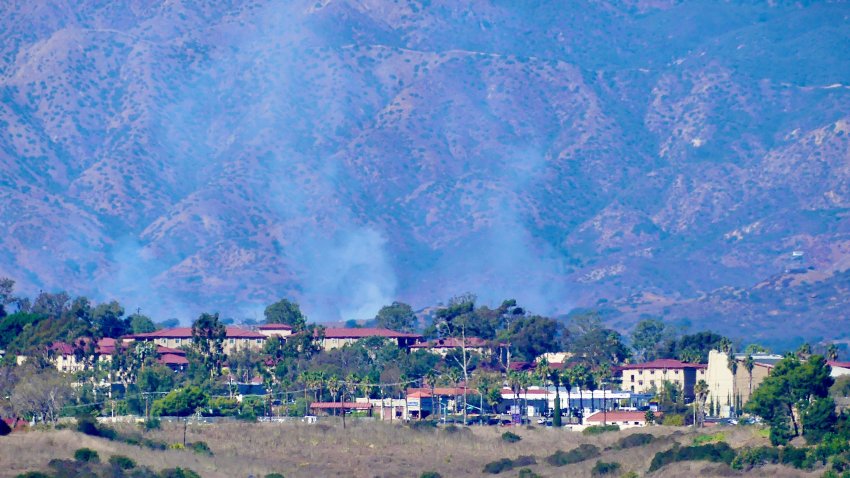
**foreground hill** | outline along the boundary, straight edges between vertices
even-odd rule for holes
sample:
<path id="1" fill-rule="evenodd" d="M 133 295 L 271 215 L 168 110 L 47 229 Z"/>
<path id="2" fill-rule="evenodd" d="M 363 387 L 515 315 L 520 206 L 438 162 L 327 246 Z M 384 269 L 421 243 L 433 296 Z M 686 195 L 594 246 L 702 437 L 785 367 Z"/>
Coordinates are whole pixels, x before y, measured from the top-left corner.
<path id="1" fill-rule="evenodd" d="M 843 84 L 850 75 L 850 10 L 845 2 L 762 5 L 709 1 L 543 2 L 532 8 L 509 2 L 445 2 L 297 1 L 281 6 L 273 2 L 5 2 L 0 9 L 0 126 L 0 270 L 28 290 L 66 289 L 100 298 L 117 297 L 167 316 L 195 315 L 201 307 L 238 315 L 287 294 L 301 300 L 314 320 L 367 317 L 396 297 L 422 307 L 470 289 L 489 302 L 512 296 L 540 313 L 564 312 L 576 306 L 614 305 L 625 328 L 643 313 L 656 313 L 683 324 L 761 334 L 768 340 L 788 340 L 782 326 L 792 326 L 800 341 L 850 330 L 845 294 L 850 253 L 850 85 Z"/>

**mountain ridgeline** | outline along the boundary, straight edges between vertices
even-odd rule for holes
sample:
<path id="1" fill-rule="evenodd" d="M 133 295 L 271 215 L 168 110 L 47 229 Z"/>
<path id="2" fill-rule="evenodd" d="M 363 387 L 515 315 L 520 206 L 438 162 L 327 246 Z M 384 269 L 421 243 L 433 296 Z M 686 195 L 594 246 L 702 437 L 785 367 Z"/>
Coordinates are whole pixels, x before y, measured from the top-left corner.
<path id="1" fill-rule="evenodd" d="M 85 0 L 78 2 L 4 2 L 0 9 L 0 226 L 0 275 L 14 277 L 22 290 L 62 290 L 139 305 L 162 316 L 196 317 L 198 309 L 243 314 L 284 295 L 298 299 L 313 320 L 366 318 L 396 298 L 422 307 L 469 290 L 486 302 L 513 296 L 535 313 L 560 314 L 577 307 L 603 308 L 612 324 L 625 328 L 647 314 L 672 323 L 775 343 L 847 336 L 850 327 L 850 167 L 850 6 L 845 2 L 769 2 L 644 0 L 552 2 L 419 1 L 163 2 Z"/>

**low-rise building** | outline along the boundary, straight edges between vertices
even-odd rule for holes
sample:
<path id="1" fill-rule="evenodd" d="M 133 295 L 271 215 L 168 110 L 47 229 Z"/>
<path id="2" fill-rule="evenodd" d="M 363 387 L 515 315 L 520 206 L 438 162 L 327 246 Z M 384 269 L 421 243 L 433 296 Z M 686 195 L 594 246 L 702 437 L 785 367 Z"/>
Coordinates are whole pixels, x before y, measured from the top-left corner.
<path id="1" fill-rule="evenodd" d="M 493 345 L 489 342 L 483 339 L 475 337 L 467 337 L 465 340 L 461 338 L 443 338 L 425 342 L 416 343 L 410 346 L 410 350 L 427 350 L 444 357 L 452 350 L 463 348 L 464 344 L 468 352 L 475 352 L 485 357 L 491 356 L 493 352 Z"/>
<path id="2" fill-rule="evenodd" d="M 191 345 L 192 341 L 192 329 L 189 327 L 179 327 L 177 328 L 165 329 L 149 333 L 135 334 L 124 337 L 124 341 L 151 341 L 158 345 L 176 349 L 182 347 Z M 236 351 L 250 348 L 256 350 L 260 349 L 265 342 L 267 336 L 261 333 L 237 327 L 227 326 L 223 346 L 225 354 L 230 354 Z"/>
<path id="3" fill-rule="evenodd" d="M 325 328 L 321 345 L 324 350 L 332 350 L 358 341 L 366 338 L 375 337 L 379 337 L 395 341 L 399 347 L 406 348 L 418 343 L 422 340 L 422 336 L 417 334 L 395 331 L 383 328 Z"/>
<path id="4" fill-rule="evenodd" d="M 843 376 L 850 375 L 850 362 L 828 361 L 828 365 L 831 367 L 831 371 L 830 376 L 836 378 Z"/>
<path id="5" fill-rule="evenodd" d="M 273 324 L 264 324 L 257 327 L 259 333 L 267 337 L 279 337 L 284 339 L 292 334 L 292 327 L 286 324 L 281 324 L 275 323 Z"/>
<path id="6" fill-rule="evenodd" d="M 617 425 L 622 429 L 640 427 L 647 427 L 646 412 L 635 411 L 612 410 L 605 412 L 597 412 L 585 418 L 585 424 L 589 426 L 597 426 L 605 424 L 610 425 Z M 661 416 L 656 413 L 656 420 Z"/>
<path id="7" fill-rule="evenodd" d="M 746 368 L 747 354 L 734 354 L 731 358 L 737 362 L 734 375 L 730 366 L 730 357 L 727 353 L 717 350 L 712 350 L 709 354 L 709 359 L 706 382 L 709 386 L 709 393 L 706 405 L 707 413 L 726 418 L 736 415 L 736 410 L 740 410 L 749 400 L 753 392 L 769 374 L 774 365 L 782 359 L 782 355 L 766 354 L 752 354 L 753 364 L 752 374 Z"/>
<path id="8" fill-rule="evenodd" d="M 638 364 L 627 364 L 616 368 L 615 372 L 622 376 L 622 389 L 638 393 L 647 393 L 651 391 L 659 391 L 668 383 L 678 386 L 683 392 L 686 400 L 694 400 L 694 384 L 700 380 L 705 380 L 707 365 L 703 364 L 688 363 L 672 359 L 659 359 L 654 361 Z"/>

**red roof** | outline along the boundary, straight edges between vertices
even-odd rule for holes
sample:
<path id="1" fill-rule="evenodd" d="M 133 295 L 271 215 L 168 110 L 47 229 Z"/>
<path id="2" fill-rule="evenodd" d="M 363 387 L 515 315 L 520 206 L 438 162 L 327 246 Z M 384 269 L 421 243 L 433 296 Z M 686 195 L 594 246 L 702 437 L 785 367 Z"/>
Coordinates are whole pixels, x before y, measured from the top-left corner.
<path id="1" fill-rule="evenodd" d="M 189 361 L 183 356 L 174 354 L 164 354 L 159 357 L 157 361 L 162 364 L 167 365 L 188 365 Z"/>
<path id="2" fill-rule="evenodd" d="M 613 410 L 615 411 L 597 412 L 585 418 L 585 422 L 602 423 L 603 421 L 612 422 L 645 422 L 646 420 L 645 412 L 635 411 L 629 411 Z M 655 413 L 656 417 L 660 417 L 660 413 Z"/>
<path id="3" fill-rule="evenodd" d="M 367 410 L 371 408 L 371 403 L 351 402 L 313 402 L 310 406 L 311 409 L 341 409 L 339 408 L 354 409 Z"/>
<path id="4" fill-rule="evenodd" d="M 626 364 L 618 367 L 619 370 L 659 369 L 680 369 L 691 368 L 698 369 L 707 367 L 707 365 L 703 364 L 688 363 L 672 359 L 660 359 L 640 364 Z"/>
<path id="5" fill-rule="evenodd" d="M 142 339 L 171 338 L 192 339 L 192 331 L 191 327 L 179 327 L 177 328 L 165 329 L 149 333 L 129 335 L 128 338 Z M 266 339 L 266 336 L 257 332 L 237 327 L 226 326 L 226 338 L 243 338 Z"/>
<path id="6" fill-rule="evenodd" d="M 325 338 L 351 338 L 358 339 L 371 337 L 404 338 L 420 339 L 422 336 L 417 334 L 395 331 L 389 329 L 379 328 L 325 328 L 324 335 Z"/>
<path id="7" fill-rule="evenodd" d="M 186 355 L 186 351 L 179 349 L 172 348 L 163 346 L 157 346 L 156 351 L 159 354 L 169 354 L 185 356 Z"/>
<path id="8" fill-rule="evenodd" d="M 826 363 L 831 366 L 829 367 L 849 368 L 850 368 L 850 362 L 829 361 Z"/>
<path id="9" fill-rule="evenodd" d="M 412 345 L 411 348 L 453 348 L 462 347 L 464 343 L 464 340 L 460 338 L 445 338 Z M 485 347 L 489 343 L 485 340 L 477 337 L 467 337 L 465 340 L 466 347 Z"/>
<path id="10" fill-rule="evenodd" d="M 408 393 L 407 398 L 429 398 L 433 396 L 428 392 L 420 391 L 419 391 L 414 391 L 416 392 Z"/>
<path id="11" fill-rule="evenodd" d="M 62 342 L 56 342 L 51 345 L 49 349 L 52 351 L 60 353 L 62 355 L 74 355 L 74 347 L 69 344 Z"/>
<path id="12" fill-rule="evenodd" d="M 435 387 L 433 391 L 435 396 L 452 396 L 463 395 L 464 391 L 464 387 Z M 430 397 L 431 390 L 430 388 L 408 388 L 407 391 L 408 396 L 414 393 L 420 392 L 427 393 Z M 475 390 L 471 388 L 467 389 L 467 393 L 479 393 Z"/>
<path id="13" fill-rule="evenodd" d="M 292 330 L 292 326 L 285 324 L 275 323 L 273 324 L 265 324 L 258 326 L 258 330 Z"/>

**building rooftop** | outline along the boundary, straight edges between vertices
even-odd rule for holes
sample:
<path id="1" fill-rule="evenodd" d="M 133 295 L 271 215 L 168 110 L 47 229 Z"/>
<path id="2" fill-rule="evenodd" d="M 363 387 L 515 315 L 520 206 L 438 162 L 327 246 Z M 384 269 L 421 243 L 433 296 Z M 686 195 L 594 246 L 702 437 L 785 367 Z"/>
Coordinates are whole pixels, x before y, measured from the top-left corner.
<path id="1" fill-rule="evenodd" d="M 631 421 L 646 422 L 646 416 L 645 412 L 637 411 L 631 411 L 613 410 L 605 412 L 600 411 L 586 417 L 584 421 L 591 423 L 602 423 L 603 421 L 612 422 L 620 422 Z M 655 412 L 656 417 L 662 416 L 660 412 Z"/>
<path id="2" fill-rule="evenodd" d="M 264 324 L 257 327 L 260 330 L 293 330 L 292 326 L 286 324 L 276 323 L 270 324 Z"/>
<path id="3" fill-rule="evenodd" d="M 706 368 L 707 364 L 688 363 L 673 359 L 659 359 L 648 362 L 637 364 L 627 364 L 617 367 L 618 370 L 634 370 L 657 369 L 683 369 L 687 368 L 700 369 Z"/>
<path id="4" fill-rule="evenodd" d="M 419 348 L 424 349 L 433 348 L 437 349 L 444 348 L 454 348 L 463 347 L 464 343 L 464 340 L 460 338 L 442 338 L 444 339 L 439 339 L 412 345 L 411 348 Z M 489 344 L 486 340 L 476 337 L 467 337 L 465 340 L 466 347 L 484 347 Z"/>
<path id="5" fill-rule="evenodd" d="M 340 408 L 350 409 L 367 410 L 372 408 L 371 403 L 351 402 L 313 402 L 309 405 L 311 409 L 342 409 Z"/>
<path id="6" fill-rule="evenodd" d="M 404 338 L 421 339 L 422 335 L 396 331 L 383 328 L 325 328 L 324 335 L 325 338 L 340 338 L 338 339 L 351 338 L 358 339 L 372 337 L 399 338 Z"/>
<path id="7" fill-rule="evenodd" d="M 191 327 L 179 327 L 177 328 L 165 329 L 149 333 L 128 335 L 127 338 L 138 339 L 144 340 L 161 338 L 166 339 L 176 338 L 185 339 L 192 339 L 192 331 Z M 226 326 L 226 338 L 238 338 L 261 339 L 266 339 L 266 336 L 257 332 L 238 327 L 230 326 Z"/>

